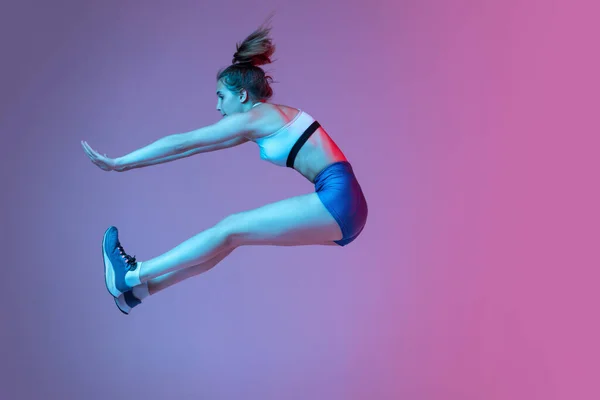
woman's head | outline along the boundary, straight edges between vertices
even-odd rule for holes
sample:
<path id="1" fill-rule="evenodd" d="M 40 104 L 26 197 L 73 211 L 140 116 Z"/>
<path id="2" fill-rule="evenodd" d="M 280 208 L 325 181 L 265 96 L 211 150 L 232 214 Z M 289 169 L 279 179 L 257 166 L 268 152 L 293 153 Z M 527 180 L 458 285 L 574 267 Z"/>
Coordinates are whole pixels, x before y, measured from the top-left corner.
<path id="1" fill-rule="evenodd" d="M 273 92 L 270 86 L 272 78 L 266 74 L 260 65 L 271 63 L 271 58 L 276 48 L 269 36 L 271 28 L 263 25 L 251 34 L 240 44 L 236 45 L 236 52 L 233 57 L 232 65 L 219 71 L 217 75 L 217 94 L 218 98 L 217 109 L 224 115 L 242 111 L 256 102 L 268 100 L 272 96 Z"/>

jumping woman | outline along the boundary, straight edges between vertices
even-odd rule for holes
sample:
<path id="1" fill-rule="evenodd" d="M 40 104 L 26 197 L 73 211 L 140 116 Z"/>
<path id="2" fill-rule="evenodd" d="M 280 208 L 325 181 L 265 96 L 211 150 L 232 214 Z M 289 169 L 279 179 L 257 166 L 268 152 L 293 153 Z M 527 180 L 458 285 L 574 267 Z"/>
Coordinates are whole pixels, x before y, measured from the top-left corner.
<path id="1" fill-rule="evenodd" d="M 365 225 L 368 213 L 366 200 L 350 164 L 342 152 L 317 121 L 304 111 L 288 106 L 267 102 L 273 93 L 269 83 L 273 81 L 260 66 L 271 62 L 275 47 L 269 35 L 271 28 L 263 25 L 237 46 L 231 65 L 217 73 L 217 109 L 223 116 L 217 123 L 186 133 L 169 135 L 120 158 L 112 159 L 94 150 L 83 140 L 83 149 L 94 164 L 106 171 L 124 171 L 167 162 L 197 154 L 229 148 L 251 141 L 258 145 L 261 158 L 278 166 L 293 168 L 315 185 L 315 192 L 279 201 L 259 208 L 230 215 L 163 254 L 143 262 L 126 253 L 119 240 L 117 227 L 111 226 L 106 230 L 102 243 L 105 283 L 120 310 L 126 315 L 146 297 L 190 277 L 195 276 L 212 268 L 238 247 L 248 245 L 298 246 L 305 245 L 324 245 L 345 246 L 357 238 Z"/>

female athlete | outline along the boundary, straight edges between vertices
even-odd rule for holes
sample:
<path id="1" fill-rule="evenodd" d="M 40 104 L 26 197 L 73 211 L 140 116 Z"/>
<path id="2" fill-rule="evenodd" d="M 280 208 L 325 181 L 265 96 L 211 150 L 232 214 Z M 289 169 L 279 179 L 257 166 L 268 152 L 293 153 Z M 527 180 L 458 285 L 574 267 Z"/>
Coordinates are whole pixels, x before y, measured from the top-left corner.
<path id="1" fill-rule="evenodd" d="M 315 192 L 283 200 L 254 209 L 227 216 L 215 225 L 199 233 L 163 254 L 143 262 L 126 253 L 119 240 L 117 227 L 111 226 L 106 230 L 102 243 L 105 283 L 121 312 L 127 314 L 146 297 L 188 278 L 209 270 L 240 246 L 253 245 L 295 246 L 308 245 L 325 245 L 344 246 L 355 240 L 364 228 L 368 212 L 366 200 L 350 164 L 342 152 L 319 123 L 307 113 L 297 108 L 267 102 L 273 93 L 270 84 L 272 80 L 259 66 L 270 63 L 275 47 L 270 36 L 270 28 L 263 25 L 237 45 L 231 65 L 217 73 L 217 109 L 224 117 L 214 124 L 189 132 L 167 136 L 120 158 L 112 159 L 94 150 L 83 140 L 83 149 L 94 164 L 106 171 L 125 171 L 171 161 L 196 154 L 224 149 L 250 142 L 257 143 L 262 159 L 278 166 L 292 168 L 314 184 Z"/>

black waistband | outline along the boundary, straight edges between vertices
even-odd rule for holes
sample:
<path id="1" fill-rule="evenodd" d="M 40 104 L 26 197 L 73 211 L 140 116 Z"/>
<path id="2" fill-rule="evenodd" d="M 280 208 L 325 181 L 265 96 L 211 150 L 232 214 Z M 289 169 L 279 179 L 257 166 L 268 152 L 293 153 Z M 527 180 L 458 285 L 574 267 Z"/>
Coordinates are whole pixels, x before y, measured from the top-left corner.
<path id="1" fill-rule="evenodd" d="M 297 154 L 301 148 L 308 139 L 321 125 L 315 120 L 305 131 L 297 141 L 292 148 L 288 156 L 286 164 L 287 167 L 293 168 L 294 162 Z"/>

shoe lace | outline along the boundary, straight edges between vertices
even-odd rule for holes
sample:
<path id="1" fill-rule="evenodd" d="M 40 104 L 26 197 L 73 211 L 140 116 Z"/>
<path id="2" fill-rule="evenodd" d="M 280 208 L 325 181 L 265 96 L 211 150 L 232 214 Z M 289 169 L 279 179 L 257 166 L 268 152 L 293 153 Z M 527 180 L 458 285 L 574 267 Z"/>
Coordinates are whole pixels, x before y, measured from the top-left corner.
<path id="1" fill-rule="evenodd" d="M 129 270 L 134 270 L 137 266 L 136 258 L 135 256 L 131 256 L 126 253 L 123 247 L 119 242 L 117 246 L 121 256 L 124 258 L 129 268 Z"/>

